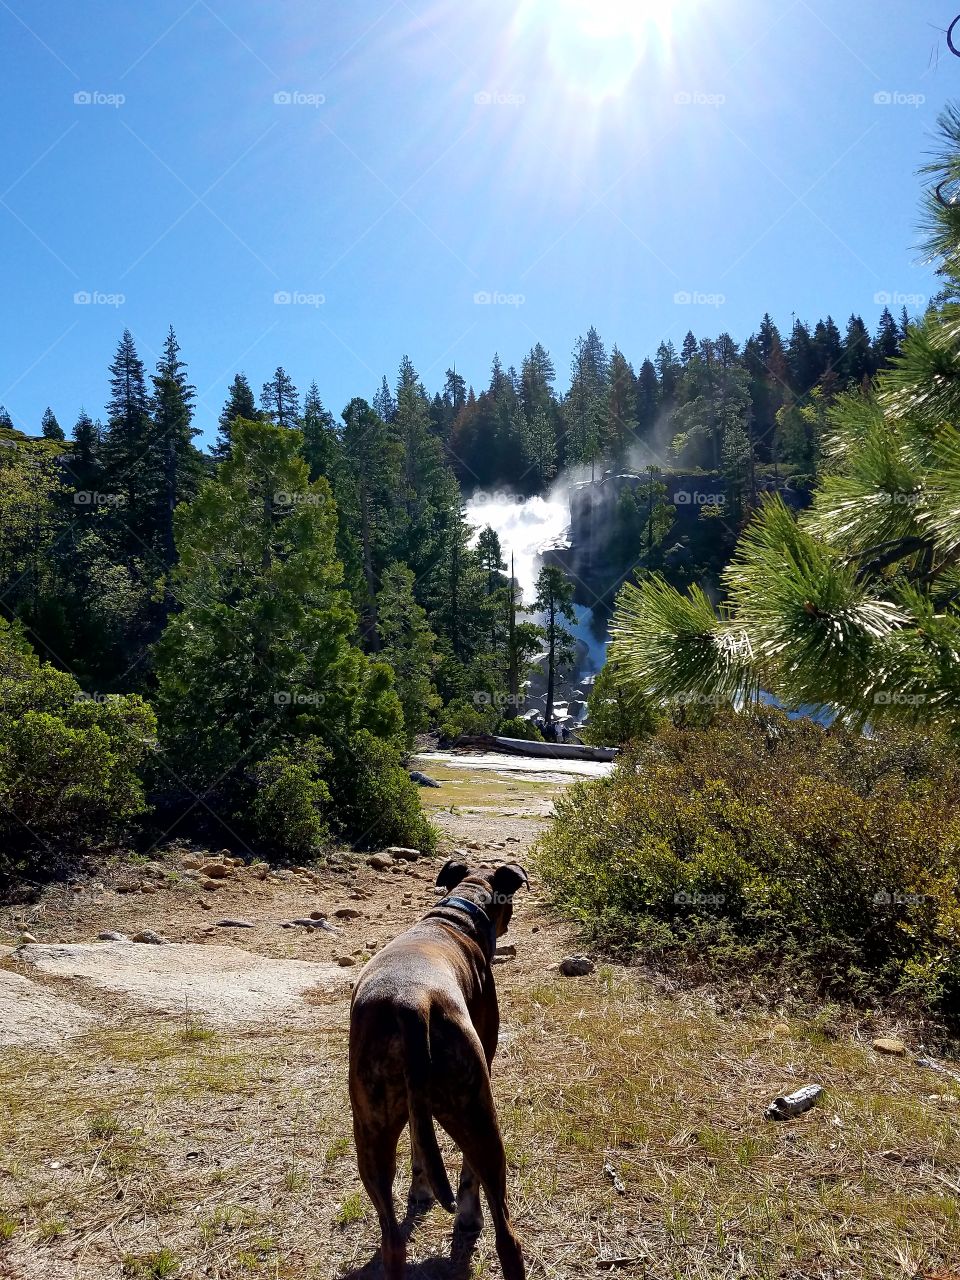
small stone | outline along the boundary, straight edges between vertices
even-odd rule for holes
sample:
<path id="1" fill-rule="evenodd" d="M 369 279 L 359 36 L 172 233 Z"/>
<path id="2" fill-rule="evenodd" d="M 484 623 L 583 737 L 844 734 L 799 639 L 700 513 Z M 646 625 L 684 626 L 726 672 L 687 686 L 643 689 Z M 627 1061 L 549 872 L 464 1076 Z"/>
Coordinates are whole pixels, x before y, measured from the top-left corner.
<path id="1" fill-rule="evenodd" d="M 362 918 L 362 912 L 354 908 L 346 907 L 336 909 L 332 914 L 335 918 L 343 920 L 350 920 Z"/>
<path id="2" fill-rule="evenodd" d="M 353 956 L 345 955 L 341 955 L 336 957 L 335 957 L 337 964 L 341 967 L 353 967 L 357 962 Z"/>
<path id="3" fill-rule="evenodd" d="M 595 968 L 594 962 L 586 955 L 575 955 L 564 958 L 560 963 L 559 970 L 565 976 L 585 976 L 591 974 Z"/>
<path id="4" fill-rule="evenodd" d="M 128 936 L 121 932 L 113 930 L 103 930 L 97 936 L 97 940 L 104 941 L 128 941 Z"/>
<path id="5" fill-rule="evenodd" d="M 165 944 L 167 940 L 153 930 L 146 929 L 139 932 L 134 935 L 132 941 L 139 943 L 157 945 L 161 945 Z"/>
<path id="6" fill-rule="evenodd" d="M 365 940 L 364 946 L 368 953 L 372 953 L 379 949 L 380 943 L 375 940 Z"/>
<path id="7" fill-rule="evenodd" d="M 872 1046 L 878 1052 L 889 1055 L 902 1056 L 906 1055 L 907 1049 L 904 1043 L 898 1039 L 892 1038 L 879 1038 L 873 1041 Z"/>
<path id="8" fill-rule="evenodd" d="M 34 944 L 37 943 L 37 938 L 32 934 L 28 932 L 23 932 L 20 936 L 20 945 Z"/>
<path id="9" fill-rule="evenodd" d="M 534 925 L 531 929 L 531 933 L 538 933 L 540 930 L 540 926 L 538 925 Z"/>
<path id="10" fill-rule="evenodd" d="M 231 850 L 227 848 L 222 848 L 219 854 L 219 857 L 227 861 L 232 861 L 233 854 Z"/>
<path id="11" fill-rule="evenodd" d="M 203 865 L 201 869 L 206 876 L 211 879 L 224 879 L 228 877 L 232 874 L 232 867 L 220 862 L 209 862 Z"/>
<path id="12" fill-rule="evenodd" d="M 508 836 L 505 843 L 521 843 L 520 838 L 515 836 Z"/>
<path id="13" fill-rule="evenodd" d="M 495 955 L 500 958 L 511 959 L 517 957 L 517 950 L 515 944 L 504 944 L 497 946 Z"/>
<path id="14" fill-rule="evenodd" d="M 182 867 L 187 870 L 195 870 L 200 869 L 203 865 L 202 859 L 191 856 L 183 859 L 182 862 Z"/>
<path id="15" fill-rule="evenodd" d="M 385 850 L 387 854 L 398 860 L 410 862 L 416 861 L 420 856 L 420 851 L 416 849 L 404 847 L 395 846 L 389 847 Z"/>
<path id="16" fill-rule="evenodd" d="M 375 870 L 382 871 L 391 870 L 394 865 L 393 859 L 385 854 L 373 854 L 367 861 L 367 865 Z"/>
<path id="17" fill-rule="evenodd" d="M 156 886 L 147 882 L 143 882 L 140 886 L 140 892 L 144 894 L 155 894 L 157 890 Z"/>
<path id="18" fill-rule="evenodd" d="M 219 891 L 222 887 L 221 881 L 214 879 L 206 878 L 200 881 L 199 886 L 203 892 L 208 892 Z"/>
<path id="19" fill-rule="evenodd" d="M 197 903 L 202 909 L 207 911 L 212 910 L 212 904 L 201 898 L 197 899 Z"/>
<path id="20" fill-rule="evenodd" d="M 480 851 L 482 847 L 481 843 L 476 841 L 469 841 L 471 842 L 466 842 L 465 847 L 466 849 L 474 851 Z"/>
<path id="21" fill-rule="evenodd" d="M 247 928 L 256 928 L 255 924 L 241 919 L 227 918 L 216 922 L 218 927 Z"/>

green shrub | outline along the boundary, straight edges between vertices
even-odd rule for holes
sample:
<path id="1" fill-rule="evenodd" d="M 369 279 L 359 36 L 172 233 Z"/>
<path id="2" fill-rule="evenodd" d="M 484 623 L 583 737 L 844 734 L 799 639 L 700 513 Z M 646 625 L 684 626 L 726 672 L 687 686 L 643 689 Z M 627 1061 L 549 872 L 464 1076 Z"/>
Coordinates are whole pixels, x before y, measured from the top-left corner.
<path id="1" fill-rule="evenodd" d="M 253 836 L 265 850 L 302 859 L 315 858 L 329 843 L 331 834 L 328 819 L 331 802 L 330 792 L 321 774 L 329 761 L 329 756 L 317 739 L 310 739 L 287 750 L 277 750 L 255 768 L 256 789 L 247 817 Z"/>
<path id="2" fill-rule="evenodd" d="M 418 786 L 411 781 L 400 750 L 395 744 L 377 737 L 368 730 L 359 730 L 338 746 L 325 772 L 331 795 L 331 820 L 357 847 L 376 848 L 392 845 L 415 847 L 426 853 L 436 851 L 437 831 L 422 813 Z"/>
<path id="3" fill-rule="evenodd" d="M 446 706 L 441 714 L 438 726 L 440 737 L 444 739 L 453 739 L 460 736 L 476 736 L 494 733 L 499 718 L 499 714 L 491 699 L 490 703 L 478 705 L 465 698 L 458 698 L 453 700 Z"/>
<path id="4" fill-rule="evenodd" d="M 529 741 L 544 741 L 543 735 L 537 725 L 529 720 L 519 717 L 505 720 L 501 723 L 498 732 L 500 736 Z"/>
<path id="5" fill-rule="evenodd" d="M 17 630 L 0 621 L 0 881 L 31 872 L 56 873 L 83 850 L 116 842 L 146 807 L 138 770 L 155 741 L 155 719 L 149 706 L 138 696 L 95 698 L 86 695 L 72 676 L 41 662 Z"/>
<path id="6" fill-rule="evenodd" d="M 721 716 L 707 730 L 667 726 L 628 753 L 610 778 L 572 788 L 557 801 L 557 819 L 538 847 L 536 859 L 558 905 L 581 922 L 589 936 L 612 950 L 652 961 L 671 960 L 704 971 L 735 967 L 776 984 L 798 976 L 821 993 L 863 1000 L 898 993 L 929 1009 L 956 1008 L 960 992 L 960 763 L 953 743 L 897 729 L 868 738 L 770 712 Z"/>

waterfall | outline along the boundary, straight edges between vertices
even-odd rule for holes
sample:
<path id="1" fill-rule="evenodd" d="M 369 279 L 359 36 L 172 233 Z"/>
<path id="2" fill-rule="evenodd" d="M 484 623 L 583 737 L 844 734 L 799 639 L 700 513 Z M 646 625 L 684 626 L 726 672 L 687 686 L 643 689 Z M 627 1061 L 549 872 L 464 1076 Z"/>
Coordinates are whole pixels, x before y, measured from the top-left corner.
<path id="1" fill-rule="evenodd" d="M 535 596 L 535 585 L 545 551 L 569 546 L 571 517 L 568 486 L 560 483 L 545 497 L 523 498 L 503 492 L 476 492 L 465 503 L 466 520 L 475 528 L 474 542 L 484 526 L 491 526 L 497 534 L 508 565 L 512 554 L 514 562 L 514 574 L 520 587 L 524 603 L 529 609 Z M 596 633 L 592 608 L 575 604 L 576 623 L 568 625 L 568 629 L 580 643 L 578 647 L 579 662 L 575 680 L 596 675 L 605 663 L 609 635 Z"/>

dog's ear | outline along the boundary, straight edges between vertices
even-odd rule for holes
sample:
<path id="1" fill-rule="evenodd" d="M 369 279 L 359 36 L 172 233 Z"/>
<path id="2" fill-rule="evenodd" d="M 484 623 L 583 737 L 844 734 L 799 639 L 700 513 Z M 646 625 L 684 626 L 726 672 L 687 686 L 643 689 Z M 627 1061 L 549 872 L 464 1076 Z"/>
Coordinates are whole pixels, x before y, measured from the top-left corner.
<path id="1" fill-rule="evenodd" d="M 495 895 L 511 896 L 521 887 L 529 887 L 529 881 L 527 873 L 519 864 L 511 863 L 497 867 L 492 880 L 492 887 Z"/>
<path id="2" fill-rule="evenodd" d="M 467 876 L 469 870 L 468 865 L 450 858 L 440 871 L 436 881 L 436 888 L 453 889 Z"/>

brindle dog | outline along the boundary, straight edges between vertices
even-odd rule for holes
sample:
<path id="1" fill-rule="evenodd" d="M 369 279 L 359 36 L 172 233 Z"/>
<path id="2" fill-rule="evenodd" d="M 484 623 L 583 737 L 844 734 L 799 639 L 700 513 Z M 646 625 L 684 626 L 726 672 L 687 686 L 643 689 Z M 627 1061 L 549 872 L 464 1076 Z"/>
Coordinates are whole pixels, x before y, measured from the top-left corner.
<path id="1" fill-rule="evenodd" d="M 505 1280 L 525 1280 L 525 1266 L 506 1206 L 506 1161 L 491 1090 L 490 1069 L 498 1040 L 499 1012 L 491 963 L 497 939 L 505 933 L 513 913 L 513 893 L 529 883 L 526 872 L 516 864 L 474 867 L 451 860 L 441 869 L 436 884 L 448 893 L 417 924 L 387 945 L 361 972 L 354 991 L 351 1009 L 349 1080 L 359 1172 L 380 1220 L 385 1280 L 402 1280 L 407 1250 L 395 1214 L 392 1191 L 398 1139 L 406 1122 L 410 1122 L 413 1166 L 412 1202 L 424 1204 L 434 1197 L 456 1217 L 455 1228 L 476 1233 L 483 1223 L 478 1188 L 482 1186 L 495 1227 L 496 1245 Z M 437 1141 L 434 1118 L 463 1151 L 463 1165 L 455 1201 Z"/>

